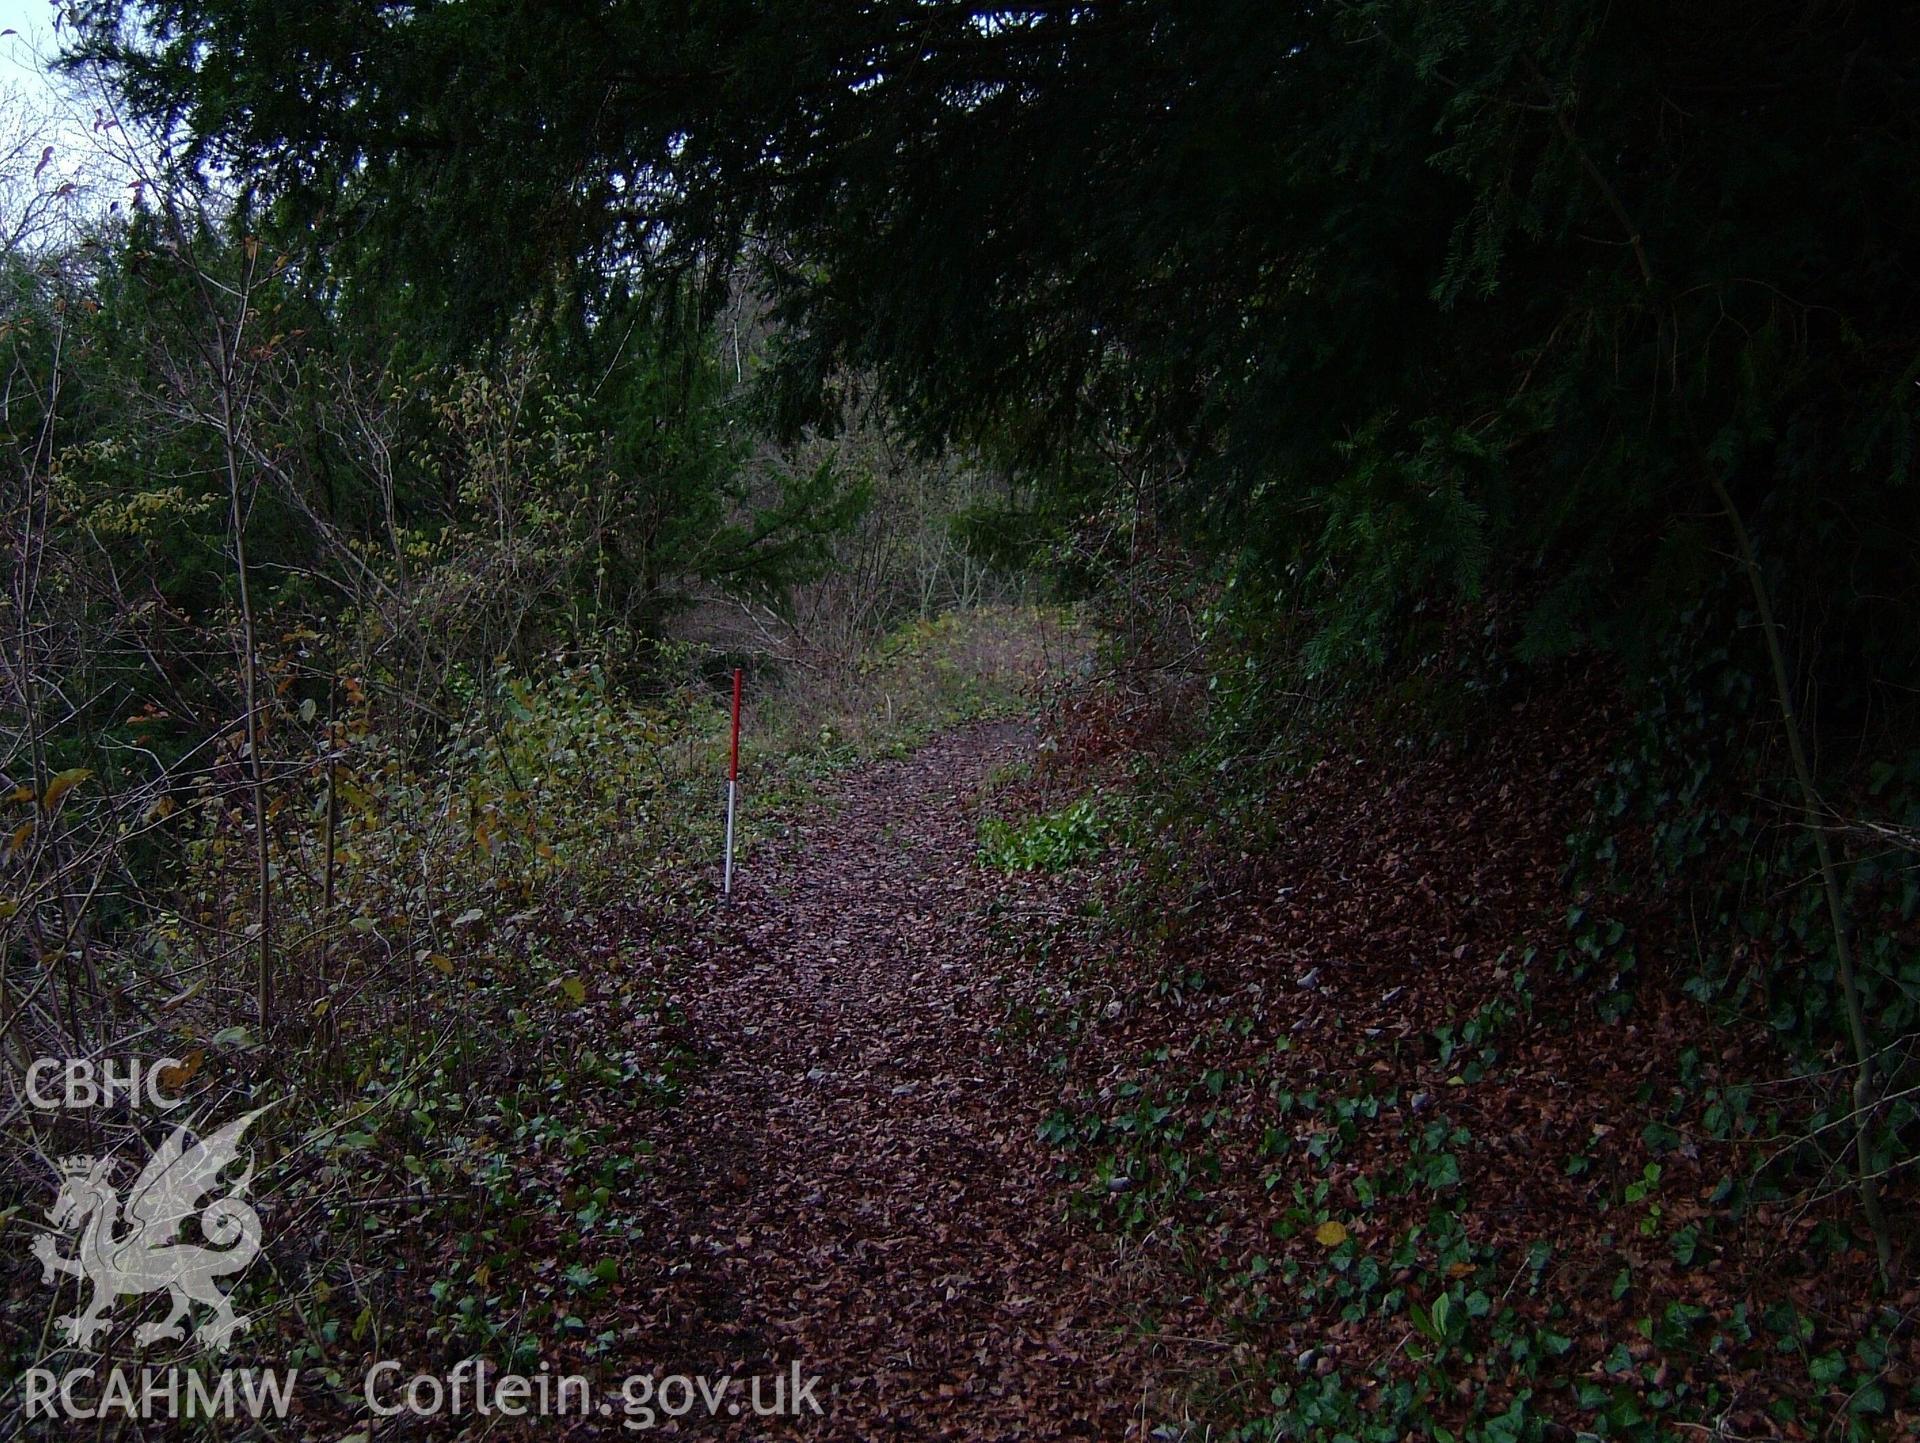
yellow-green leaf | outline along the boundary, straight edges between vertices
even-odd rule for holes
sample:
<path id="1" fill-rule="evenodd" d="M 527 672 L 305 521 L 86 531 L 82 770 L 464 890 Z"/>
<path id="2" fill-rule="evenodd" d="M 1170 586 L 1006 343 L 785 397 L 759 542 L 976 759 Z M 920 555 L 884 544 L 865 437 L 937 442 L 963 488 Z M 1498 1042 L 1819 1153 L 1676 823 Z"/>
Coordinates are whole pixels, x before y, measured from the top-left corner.
<path id="1" fill-rule="evenodd" d="M 1346 1226 L 1340 1222 L 1330 1220 L 1319 1225 L 1314 1234 L 1316 1240 L 1323 1246 L 1329 1248 L 1336 1247 L 1348 1240 L 1349 1232 Z"/>
<path id="2" fill-rule="evenodd" d="M 570 978 L 562 980 L 561 987 L 566 996 L 575 1004 L 583 1003 L 586 996 L 586 989 L 584 983 L 577 978 Z"/>
<path id="3" fill-rule="evenodd" d="M 53 811 L 68 791 L 92 777 L 93 773 L 90 768 L 71 768 L 56 774 L 49 782 L 43 798 L 43 806 L 49 812 Z"/>

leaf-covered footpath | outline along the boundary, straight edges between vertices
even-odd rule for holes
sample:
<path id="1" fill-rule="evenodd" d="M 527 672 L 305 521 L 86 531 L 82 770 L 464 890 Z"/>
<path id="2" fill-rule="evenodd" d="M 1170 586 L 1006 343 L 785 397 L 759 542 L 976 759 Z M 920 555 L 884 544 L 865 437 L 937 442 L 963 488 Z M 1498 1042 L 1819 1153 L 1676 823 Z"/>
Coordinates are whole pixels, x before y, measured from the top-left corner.
<path id="1" fill-rule="evenodd" d="M 975 821 L 984 777 L 1022 751 L 1022 730 L 996 724 L 943 736 L 909 759 L 873 765 L 743 868 L 734 903 L 692 957 L 683 991 L 689 1030 L 703 1053 L 663 1147 L 645 1218 L 646 1257 L 625 1292 L 636 1323 L 623 1343 L 633 1367 L 754 1375 L 800 1366 L 823 1379 L 824 1418 L 791 1424 L 804 1437 L 1001 1439 L 1121 1436 L 1138 1404 L 1138 1348 L 1103 1284 L 1109 1261 L 1102 1239 L 1068 1224 L 1037 1129 L 1049 1083 L 1029 1047 L 1007 1034 L 1008 992 L 1026 985 L 989 967 L 988 902 L 1004 883 L 975 863 Z M 764 1421 L 720 1419 L 739 1436 L 766 1436 Z"/>
<path id="2" fill-rule="evenodd" d="M 1788 1098 L 1755 1098 L 1747 1082 L 1779 1066 L 1762 1031 L 1712 1024 L 1669 977 L 1685 959 L 1651 917 L 1632 917 L 1644 954 L 1589 948 L 1563 873 L 1567 828 L 1610 744 L 1608 703 L 1579 689 L 1535 695 L 1478 745 L 1380 760 L 1337 747 L 1266 801 L 1284 825 L 1260 852 L 1206 859 L 1211 882 L 1178 913 L 1130 911 L 1115 789 L 1127 750 L 1089 761 L 1073 719 L 1043 743 L 1007 724 L 946 733 L 909 759 L 870 766 L 749 862 L 737 901 L 688 952 L 680 992 L 699 1057 L 645 1204 L 647 1259 L 626 1287 L 632 1360 L 753 1375 L 799 1363 L 825 1380 L 827 1417 L 793 1432 L 832 1438 L 1659 1439 L 1706 1428 L 1726 1437 L 1901 1438 L 1917 1421 L 1913 1292 L 1874 1299 L 1871 1252 L 1841 1187 L 1806 1200 L 1773 1191 L 1750 1165 L 1796 1117 Z"/>

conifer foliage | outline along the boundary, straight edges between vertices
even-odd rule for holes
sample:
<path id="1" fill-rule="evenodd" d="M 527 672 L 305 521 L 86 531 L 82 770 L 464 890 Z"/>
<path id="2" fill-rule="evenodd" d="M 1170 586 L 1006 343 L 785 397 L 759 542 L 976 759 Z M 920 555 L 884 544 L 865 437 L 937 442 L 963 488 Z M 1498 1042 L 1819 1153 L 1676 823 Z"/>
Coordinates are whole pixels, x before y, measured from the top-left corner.
<path id="1" fill-rule="evenodd" d="M 1831 703 L 1864 709 L 1870 687 L 1908 681 L 1916 295 L 1904 240 L 1916 231 L 1916 20 L 1896 6 L 1371 0 L 1277 6 L 1248 0 L 1083 0 L 1010 6 L 846 0 L 538 8 L 497 2 L 290 7 L 261 0 L 92 5 L 84 55 L 110 64 L 141 109 L 176 126 L 196 155 L 246 174 L 300 232 L 346 239 L 333 261 L 358 288 L 403 286 L 422 326 L 468 342 L 529 295 L 598 292 L 635 274 L 716 276 L 746 247 L 786 326 L 779 374 L 789 419 L 810 419 L 841 367 L 869 367 L 927 437 L 986 436 L 1056 461 L 1118 437 L 1180 483 L 1169 492 L 1199 535 L 1272 577 L 1293 562 L 1346 598 L 1331 615 L 1375 628 L 1427 587 L 1471 594 L 1492 579 L 1523 577 L 1534 603 L 1527 650 L 1543 656 L 1589 638 L 1647 638 L 1728 582 L 1717 479 L 1749 518 L 1788 606 L 1820 609 Z"/>

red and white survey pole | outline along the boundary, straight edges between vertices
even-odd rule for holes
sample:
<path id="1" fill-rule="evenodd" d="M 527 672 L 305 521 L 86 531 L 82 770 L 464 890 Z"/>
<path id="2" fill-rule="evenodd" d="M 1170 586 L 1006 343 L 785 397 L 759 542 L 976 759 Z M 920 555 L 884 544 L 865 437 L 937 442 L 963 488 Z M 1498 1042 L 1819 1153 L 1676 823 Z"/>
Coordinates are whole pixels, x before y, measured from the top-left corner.
<path id="1" fill-rule="evenodd" d="M 742 669 L 736 668 L 733 674 L 730 751 L 726 796 L 725 848 L 723 895 L 730 900 L 733 869 L 733 860 L 742 688 Z"/>

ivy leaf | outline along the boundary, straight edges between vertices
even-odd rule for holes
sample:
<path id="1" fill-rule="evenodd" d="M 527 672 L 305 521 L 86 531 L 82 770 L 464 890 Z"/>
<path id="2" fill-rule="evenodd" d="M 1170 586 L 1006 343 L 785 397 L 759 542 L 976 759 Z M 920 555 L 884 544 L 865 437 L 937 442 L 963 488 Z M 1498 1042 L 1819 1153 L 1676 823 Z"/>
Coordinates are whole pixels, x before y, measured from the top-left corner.
<path id="1" fill-rule="evenodd" d="M 1847 1368 L 1845 1360 L 1839 1352 L 1832 1352 L 1810 1360 L 1808 1367 L 1809 1374 L 1813 1381 L 1825 1385 L 1837 1384 L 1846 1376 Z"/>

